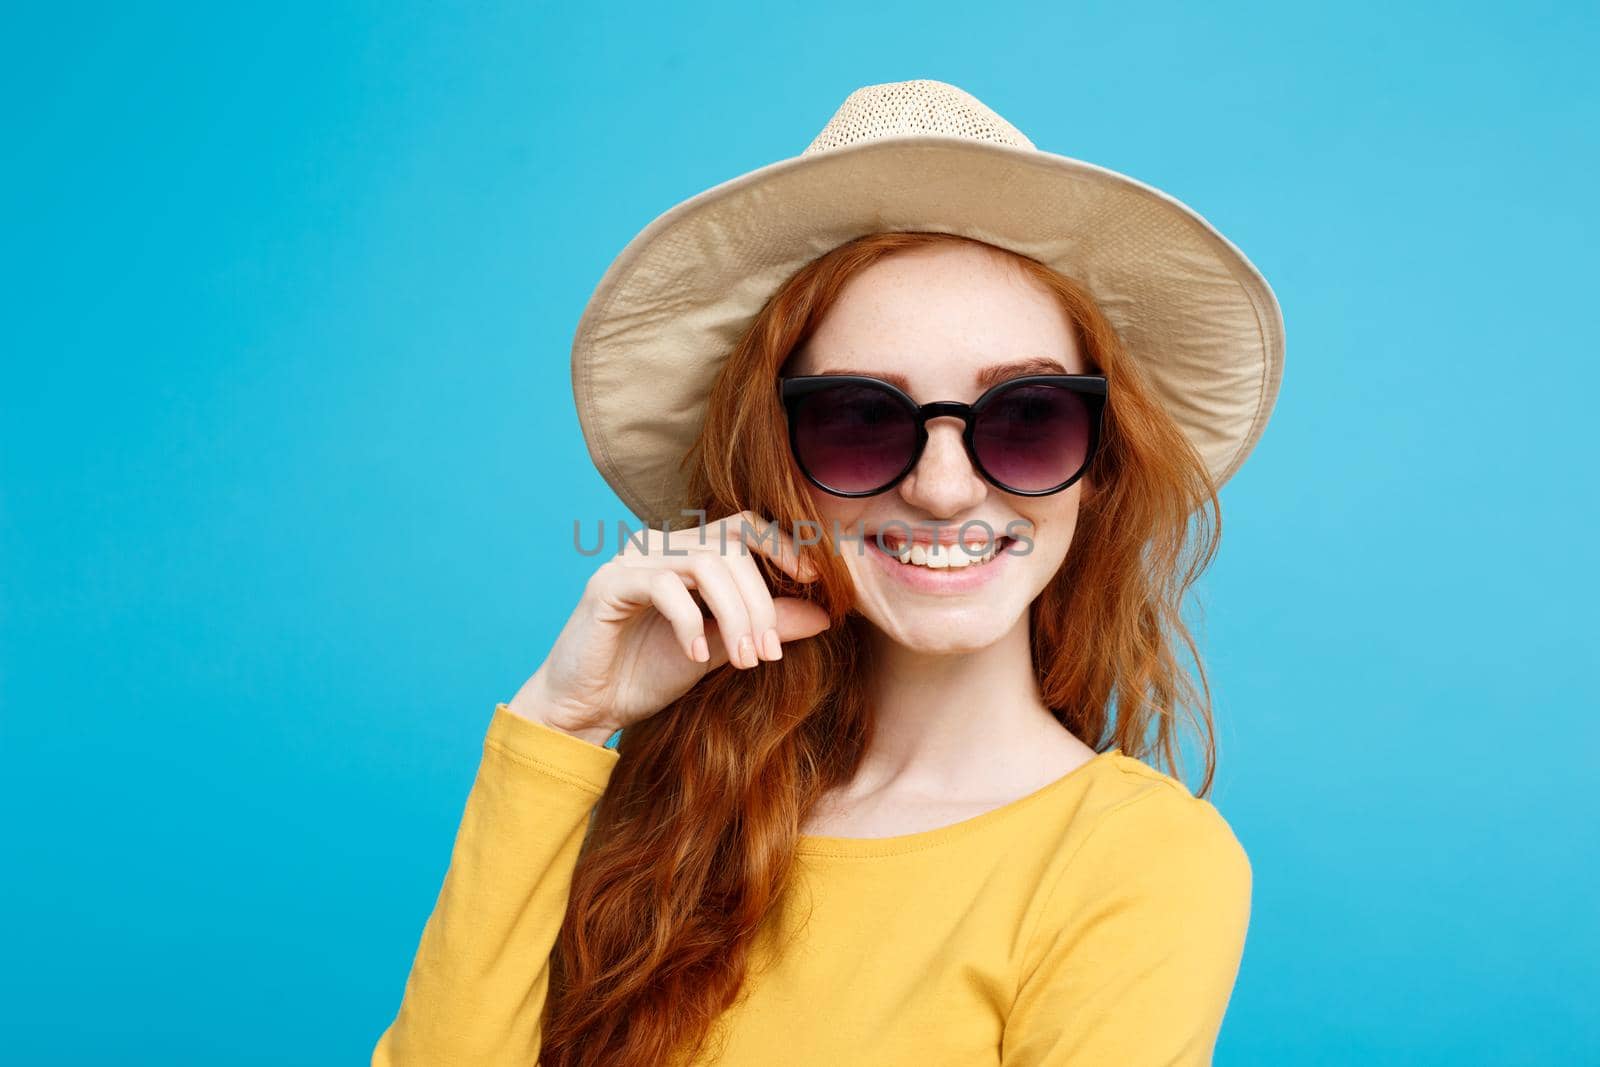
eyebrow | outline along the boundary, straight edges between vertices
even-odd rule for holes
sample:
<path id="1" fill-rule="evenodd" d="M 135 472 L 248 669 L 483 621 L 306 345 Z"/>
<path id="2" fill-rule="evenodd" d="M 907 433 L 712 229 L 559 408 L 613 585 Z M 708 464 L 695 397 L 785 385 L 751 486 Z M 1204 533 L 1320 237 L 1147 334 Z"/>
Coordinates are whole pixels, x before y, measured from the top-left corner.
<path id="1" fill-rule="evenodd" d="M 991 365 L 980 370 L 975 377 L 980 391 L 1011 378 L 1029 374 L 1071 374 L 1059 360 L 1046 357 L 1032 357 L 1008 363 Z M 856 370 L 852 369 L 830 369 L 816 373 L 820 375 L 863 375 L 889 382 L 909 394 L 911 390 L 908 379 L 904 376 L 893 372 Z"/>

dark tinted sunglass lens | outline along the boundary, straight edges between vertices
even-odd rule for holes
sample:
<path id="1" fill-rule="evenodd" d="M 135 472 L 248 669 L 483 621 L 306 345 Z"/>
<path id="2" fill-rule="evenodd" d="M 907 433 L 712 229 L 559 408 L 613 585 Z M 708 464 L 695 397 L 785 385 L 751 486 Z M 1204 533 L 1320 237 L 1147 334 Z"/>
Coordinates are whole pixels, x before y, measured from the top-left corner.
<path id="1" fill-rule="evenodd" d="M 1037 384 L 1016 387 L 994 398 L 985 408 L 973 429 L 974 451 L 993 479 L 1018 492 L 1040 492 L 1060 485 L 1078 473 L 1085 463 L 1089 446 L 1093 410 L 1088 399 L 1076 391 L 1057 385 Z"/>
<path id="2" fill-rule="evenodd" d="M 906 406 L 886 391 L 861 384 L 841 384 L 804 396 L 793 413 L 793 438 L 799 463 L 811 477 L 830 489 L 850 493 L 867 493 L 881 488 L 896 477 L 912 458 L 917 439 L 917 424 Z"/>

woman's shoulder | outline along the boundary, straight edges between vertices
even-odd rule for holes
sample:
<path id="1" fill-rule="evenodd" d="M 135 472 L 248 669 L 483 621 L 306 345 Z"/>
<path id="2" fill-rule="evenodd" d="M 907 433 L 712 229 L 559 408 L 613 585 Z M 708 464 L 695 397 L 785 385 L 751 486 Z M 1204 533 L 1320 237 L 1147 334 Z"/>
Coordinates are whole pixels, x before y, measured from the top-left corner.
<path id="1" fill-rule="evenodd" d="M 1085 869 L 1107 870 L 1134 862 L 1150 877 L 1190 880 L 1200 878 L 1249 885 L 1250 860 L 1231 823 L 1211 800 L 1199 797 L 1181 780 L 1119 750 L 1104 752 L 1094 762 L 1096 770 L 1059 827 L 1058 860 L 1082 877 Z"/>
<path id="2" fill-rule="evenodd" d="M 1251 917 L 1251 863 L 1229 823 L 1211 801 L 1197 797 L 1182 781 L 1123 753 L 1103 753 L 1051 860 L 1052 869 L 1032 907 L 1019 972 L 1024 991 L 1017 1003 L 1052 1011 L 1057 1001 L 1108 990 L 1106 1022 L 1122 1013 L 1135 1029 L 1114 1038 L 1102 1031 L 1101 1039 L 1117 1045 L 1151 1019 L 1166 1019 L 1173 1039 L 1197 1050 L 1199 1039 L 1214 1033 L 1235 979 Z M 1096 1062 L 1116 1062 L 1115 1056 L 1089 1055 Z"/>

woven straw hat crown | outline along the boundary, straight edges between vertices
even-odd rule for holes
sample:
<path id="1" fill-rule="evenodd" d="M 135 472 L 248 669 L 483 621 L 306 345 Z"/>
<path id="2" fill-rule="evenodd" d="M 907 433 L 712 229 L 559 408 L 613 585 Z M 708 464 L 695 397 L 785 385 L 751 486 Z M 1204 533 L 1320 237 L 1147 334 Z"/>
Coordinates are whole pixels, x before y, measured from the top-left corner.
<path id="1" fill-rule="evenodd" d="M 580 425 L 596 468 L 632 511 L 650 524 L 681 523 L 686 477 L 680 463 L 701 429 L 709 387 L 736 344 L 773 293 L 799 269 L 839 245 L 876 231 L 938 231 L 969 237 L 1034 258 L 1087 287 L 1168 412 L 1199 453 L 1218 488 L 1237 470 L 1263 433 L 1280 387 L 1284 348 L 1281 310 L 1268 282 L 1240 250 L 1194 210 L 1158 189 L 1094 164 L 1040 150 L 1019 129 L 965 90 L 941 81 L 919 79 L 865 86 L 851 92 L 801 153 L 715 185 L 663 212 L 633 238 L 608 267 L 583 312 L 572 345 L 572 380 Z"/>
<path id="2" fill-rule="evenodd" d="M 915 80 L 861 87 L 851 93 L 801 155 L 807 155 L 871 139 L 922 134 L 940 135 L 1034 149 L 1034 144 L 1023 133 L 970 94 L 950 84 L 930 80 Z"/>

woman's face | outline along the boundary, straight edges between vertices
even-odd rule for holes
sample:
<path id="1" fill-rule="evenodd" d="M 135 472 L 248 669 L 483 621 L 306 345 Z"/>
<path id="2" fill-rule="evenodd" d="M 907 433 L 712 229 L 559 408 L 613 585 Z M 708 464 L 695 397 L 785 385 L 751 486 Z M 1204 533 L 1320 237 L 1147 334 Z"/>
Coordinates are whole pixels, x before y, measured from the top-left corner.
<path id="1" fill-rule="evenodd" d="M 982 649 L 1008 634 L 1062 564 L 1072 540 L 1085 476 L 1061 493 L 1040 497 L 1018 496 L 993 487 L 975 471 L 965 450 L 960 418 L 940 417 L 927 422 L 928 443 L 916 467 L 894 488 L 871 497 L 843 498 L 805 484 L 828 530 L 852 535 L 864 529 L 866 538 L 838 543 L 858 593 L 858 610 L 887 637 L 912 651 L 955 653 Z M 976 400 L 989 384 L 1025 373 L 1093 373 L 1084 363 L 1066 312 L 1045 288 L 993 252 L 972 244 L 927 247 L 886 257 L 852 278 L 808 342 L 784 366 L 785 375 L 857 373 L 893 380 L 919 403 Z M 948 543 L 963 535 L 968 542 L 1013 534 L 1025 538 L 982 565 L 938 570 L 903 562 L 879 550 L 876 534 L 881 528 L 885 541 L 904 538 L 908 528 L 924 541 L 934 534 Z"/>

